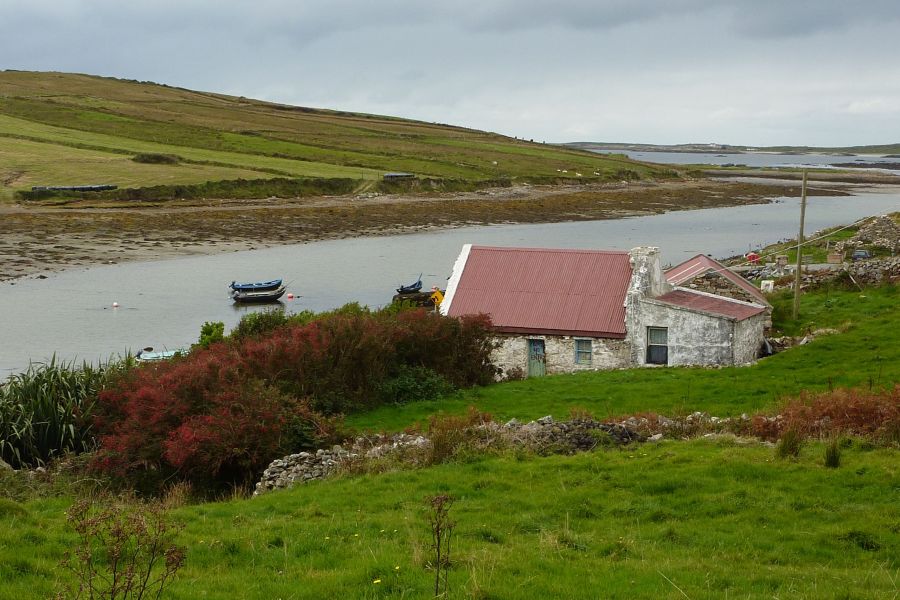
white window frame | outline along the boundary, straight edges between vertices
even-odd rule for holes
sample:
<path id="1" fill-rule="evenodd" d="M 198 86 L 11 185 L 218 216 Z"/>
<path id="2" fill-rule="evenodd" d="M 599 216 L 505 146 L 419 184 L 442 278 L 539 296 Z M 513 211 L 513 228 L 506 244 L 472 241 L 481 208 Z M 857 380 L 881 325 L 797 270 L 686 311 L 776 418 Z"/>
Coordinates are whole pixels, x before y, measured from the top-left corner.
<path id="1" fill-rule="evenodd" d="M 647 342 L 646 363 L 649 364 L 668 365 L 669 361 L 668 327 L 655 327 L 647 326 Z M 665 362 L 653 361 L 651 359 L 651 349 L 660 347 L 665 348 Z M 652 343 L 652 331 L 662 331 L 665 335 L 665 344 L 656 343 Z"/>

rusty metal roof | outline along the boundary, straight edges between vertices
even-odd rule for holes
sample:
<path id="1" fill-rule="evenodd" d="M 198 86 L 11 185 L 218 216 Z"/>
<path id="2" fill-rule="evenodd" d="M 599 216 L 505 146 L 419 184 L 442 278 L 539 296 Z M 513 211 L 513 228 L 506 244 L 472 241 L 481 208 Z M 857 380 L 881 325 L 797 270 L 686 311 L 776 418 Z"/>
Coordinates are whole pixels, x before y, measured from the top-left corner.
<path id="1" fill-rule="evenodd" d="M 579 250 L 472 246 L 465 263 L 448 312 L 452 316 L 479 313 L 489 313 L 496 328 L 504 332 L 625 338 L 625 318 L 624 299 L 632 274 L 628 252 L 618 251 Z"/>
<path id="2" fill-rule="evenodd" d="M 758 288 L 738 274 L 735 273 L 721 263 L 703 254 L 698 255 L 666 271 L 665 275 L 668 282 L 673 285 L 679 286 L 697 277 L 712 271 L 724 277 L 748 293 L 765 306 L 770 306 L 765 296 Z"/>
<path id="3" fill-rule="evenodd" d="M 694 310 L 731 318 L 740 321 L 766 311 L 766 308 L 723 298 L 684 290 L 675 290 L 666 294 L 653 298 L 657 301 Z"/>

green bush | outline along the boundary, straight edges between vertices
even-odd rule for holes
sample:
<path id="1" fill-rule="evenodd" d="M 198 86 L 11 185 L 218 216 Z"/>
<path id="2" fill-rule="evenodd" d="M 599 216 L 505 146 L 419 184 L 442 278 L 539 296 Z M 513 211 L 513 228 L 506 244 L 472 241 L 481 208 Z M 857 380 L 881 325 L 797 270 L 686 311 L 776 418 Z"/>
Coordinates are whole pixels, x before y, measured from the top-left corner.
<path id="1" fill-rule="evenodd" d="M 133 162 L 148 164 L 177 164 L 181 162 L 181 157 L 171 154 L 149 153 L 139 153 L 132 158 Z"/>
<path id="2" fill-rule="evenodd" d="M 269 332 L 287 323 L 288 319 L 283 309 L 273 309 L 250 313 L 242 317 L 238 324 L 232 331 L 230 336 L 235 339 L 241 339 L 246 337 L 257 336 L 261 334 Z"/>
<path id="3" fill-rule="evenodd" d="M 205 322 L 202 326 L 197 346 L 203 348 L 207 348 L 212 344 L 224 340 L 224 328 L 225 326 L 223 322 Z"/>
<path id="4" fill-rule="evenodd" d="M 401 365 L 396 375 L 384 381 L 378 388 L 378 393 L 383 403 L 402 404 L 414 401 L 435 400 L 453 393 L 457 388 L 444 377 L 430 369 L 426 367 Z"/>

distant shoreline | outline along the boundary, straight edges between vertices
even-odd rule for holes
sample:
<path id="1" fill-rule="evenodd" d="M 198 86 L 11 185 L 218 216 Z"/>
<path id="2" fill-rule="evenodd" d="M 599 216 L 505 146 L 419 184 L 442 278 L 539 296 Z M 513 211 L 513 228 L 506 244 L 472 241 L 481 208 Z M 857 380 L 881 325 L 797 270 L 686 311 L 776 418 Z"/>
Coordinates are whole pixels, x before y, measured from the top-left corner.
<path id="1" fill-rule="evenodd" d="M 602 220 L 675 211 L 763 203 L 776 196 L 799 196 L 800 188 L 796 181 L 747 181 L 714 179 L 551 186 L 523 186 L 431 195 L 368 195 L 244 201 L 212 200 L 191 204 L 176 203 L 140 208 L 115 206 L 69 207 L 0 205 L 0 214 L 5 230 L 0 242 L 0 282 L 46 277 L 50 273 L 105 264 L 204 255 L 334 239 L 390 235 L 476 225 Z M 849 184 L 814 184 L 811 193 L 819 195 L 852 195 Z"/>

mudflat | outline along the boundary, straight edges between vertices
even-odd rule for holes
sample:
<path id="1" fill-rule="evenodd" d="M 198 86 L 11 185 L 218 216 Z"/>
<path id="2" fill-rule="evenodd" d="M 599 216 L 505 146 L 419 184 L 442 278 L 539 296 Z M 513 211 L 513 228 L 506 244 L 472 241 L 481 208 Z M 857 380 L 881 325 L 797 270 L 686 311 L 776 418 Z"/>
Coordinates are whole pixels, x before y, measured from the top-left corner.
<path id="1" fill-rule="evenodd" d="M 276 198 L 245 201 L 211 199 L 200 201 L 134 205 L 80 202 L 61 205 L 0 204 L 0 281 L 41 276 L 49 272 L 116 262 L 154 259 L 242 250 L 329 239 L 390 234 L 474 225 L 599 220 L 683 210 L 763 203 L 776 196 L 800 196 L 799 181 L 756 182 L 700 179 L 653 182 L 539 186 L 524 185 L 462 193 L 335 196 L 289 199 Z M 814 195 L 850 195 L 846 185 L 813 182 L 808 193 Z"/>

